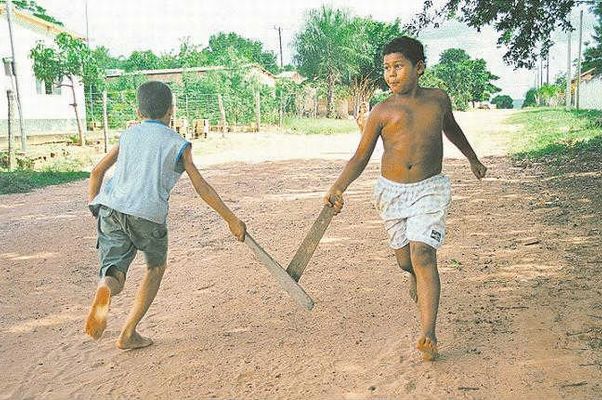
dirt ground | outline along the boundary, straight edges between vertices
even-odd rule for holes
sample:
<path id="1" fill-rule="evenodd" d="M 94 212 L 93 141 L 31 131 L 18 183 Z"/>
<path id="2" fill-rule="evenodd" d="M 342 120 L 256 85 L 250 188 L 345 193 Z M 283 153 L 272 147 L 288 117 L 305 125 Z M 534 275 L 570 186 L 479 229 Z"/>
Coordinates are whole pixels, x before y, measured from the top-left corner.
<path id="1" fill-rule="evenodd" d="M 139 330 L 155 340 L 154 346 L 124 353 L 113 346 L 144 270 L 142 255 L 133 264 L 124 292 L 113 300 L 108 329 L 98 343 L 83 335 L 83 321 L 96 284 L 95 222 L 85 209 L 85 182 L 78 182 L 17 195 L 0 195 L 0 399 L 140 398 L 197 399 L 599 399 L 602 392 L 602 328 L 600 222 L 602 176 L 600 155 L 574 163 L 513 165 L 504 154 L 503 130 L 514 129 L 500 123 L 507 114 L 496 112 L 463 113 L 459 119 L 490 172 L 482 183 L 471 175 L 467 162 L 448 151 L 444 169 L 452 180 L 453 200 L 449 215 L 447 242 L 439 252 L 442 293 L 438 332 L 442 355 L 440 362 L 422 362 L 414 346 L 419 331 L 415 306 L 407 294 L 407 282 L 387 244 L 386 234 L 369 198 L 378 170 L 378 156 L 348 191 L 345 211 L 333 220 L 300 282 L 317 303 L 311 313 L 297 307 L 245 245 L 234 240 L 219 217 L 195 197 L 188 178 L 181 179 L 171 196 L 169 266 L 161 290 Z M 206 178 L 247 224 L 250 232 L 282 265 L 286 265 L 321 208 L 321 197 L 342 168 L 359 136 L 299 137 L 290 143 L 278 136 L 265 134 L 199 160 Z M 266 141 L 273 142 L 273 154 L 266 150 Z"/>

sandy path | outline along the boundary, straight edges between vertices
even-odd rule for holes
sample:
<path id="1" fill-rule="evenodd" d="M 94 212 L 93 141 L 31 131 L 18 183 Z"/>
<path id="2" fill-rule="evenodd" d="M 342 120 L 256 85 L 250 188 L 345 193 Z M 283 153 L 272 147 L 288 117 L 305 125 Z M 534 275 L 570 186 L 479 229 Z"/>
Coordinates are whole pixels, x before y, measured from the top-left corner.
<path id="1" fill-rule="evenodd" d="M 232 240 L 221 220 L 195 197 L 187 178 L 178 184 L 171 198 L 169 267 L 161 291 L 140 329 L 157 343 L 140 351 L 120 352 L 113 345 L 143 272 L 142 256 L 135 261 L 123 294 L 114 300 L 108 329 L 100 343 L 82 335 L 83 319 L 95 285 L 96 263 L 94 222 L 83 207 L 84 181 L 25 194 L 0 196 L 0 364 L 4 366 L 0 383 L 0 399 L 50 398 L 291 399 L 516 399 L 520 398 L 595 399 L 602 390 L 602 316 L 599 237 L 602 229 L 599 218 L 601 174 L 597 165 L 550 175 L 542 166 L 515 168 L 504 157 L 486 157 L 491 175 L 481 184 L 472 178 L 464 160 L 447 160 L 445 170 L 452 178 L 454 197 L 448 223 L 449 237 L 439 256 L 443 289 L 438 332 L 444 358 L 436 363 L 422 363 L 413 348 L 418 329 L 416 313 L 378 217 L 368 202 L 378 165 L 373 162 L 348 192 L 346 211 L 334 220 L 300 282 L 318 303 L 311 314 L 297 308 L 245 246 Z M 320 208 L 320 196 L 342 168 L 344 161 L 317 159 L 214 165 L 203 173 L 247 223 L 251 232 L 282 264 L 286 264 Z M 479 140 L 471 134 L 473 143 L 491 143 L 489 138 Z M 483 121 L 462 121 L 483 127 Z M 478 152 L 490 154 L 477 144 Z"/>

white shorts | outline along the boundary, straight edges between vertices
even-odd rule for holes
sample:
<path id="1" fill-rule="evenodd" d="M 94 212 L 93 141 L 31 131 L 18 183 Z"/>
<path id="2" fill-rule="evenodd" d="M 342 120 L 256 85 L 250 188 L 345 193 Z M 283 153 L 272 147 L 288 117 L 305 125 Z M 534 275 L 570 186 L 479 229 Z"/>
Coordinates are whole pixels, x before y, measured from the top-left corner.
<path id="1" fill-rule="evenodd" d="M 445 236 L 445 219 L 451 200 L 451 187 L 449 177 L 439 174 L 419 182 L 406 184 L 394 182 L 380 176 L 375 185 L 373 195 L 373 201 L 383 220 L 390 239 L 390 246 L 394 249 L 399 249 L 405 246 L 411 241 L 423 242 L 437 249 L 443 244 Z"/>

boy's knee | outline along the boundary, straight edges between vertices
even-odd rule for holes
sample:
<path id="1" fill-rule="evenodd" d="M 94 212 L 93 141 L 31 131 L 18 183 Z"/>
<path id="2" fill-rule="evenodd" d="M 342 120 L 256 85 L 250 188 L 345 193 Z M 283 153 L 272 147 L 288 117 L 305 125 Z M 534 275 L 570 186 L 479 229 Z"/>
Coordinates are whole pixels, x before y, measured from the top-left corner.
<path id="1" fill-rule="evenodd" d="M 436 266 L 436 249 L 426 244 L 418 242 L 414 242 L 416 243 L 411 243 L 411 261 L 414 268 L 419 267 L 432 266 Z"/>
<path id="2" fill-rule="evenodd" d="M 403 270 L 410 273 L 413 271 L 412 264 L 410 256 L 410 251 L 409 246 L 408 246 L 403 247 L 403 248 L 395 250 L 395 253 L 398 265 Z"/>
<path id="3" fill-rule="evenodd" d="M 156 266 L 150 266 L 150 264 L 147 268 L 147 273 L 155 277 L 162 277 L 166 269 L 166 264 L 162 264 L 164 265 Z"/>
<path id="4" fill-rule="evenodd" d="M 406 272 L 413 272 L 412 264 L 409 258 L 408 259 L 400 260 L 398 258 L 398 264 L 401 269 Z"/>
<path id="5" fill-rule="evenodd" d="M 106 276 L 105 274 L 104 282 L 108 285 L 111 290 L 111 295 L 117 295 L 123 290 L 125 282 L 125 277 L 126 277 L 124 272 L 120 271 L 113 267 L 110 267 L 107 271 Z"/>

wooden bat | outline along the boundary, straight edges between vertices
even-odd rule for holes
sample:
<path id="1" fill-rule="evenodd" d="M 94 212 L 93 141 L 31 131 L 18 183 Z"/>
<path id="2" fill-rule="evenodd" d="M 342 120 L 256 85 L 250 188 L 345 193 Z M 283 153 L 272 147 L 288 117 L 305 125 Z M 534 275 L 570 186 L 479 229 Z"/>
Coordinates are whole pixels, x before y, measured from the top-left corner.
<path id="1" fill-rule="evenodd" d="M 264 265 L 289 295 L 294 298 L 297 302 L 299 304 L 308 310 L 311 310 L 314 306 L 314 302 L 310 297 L 297 282 L 297 281 L 290 276 L 285 269 L 280 266 L 247 232 L 244 242 L 251 248 L 258 258 Z"/>
<path id="2" fill-rule="evenodd" d="M 310 260 L 334 215 L 334 208 L 325 204 L 323 209 L 307 234 L 298 250 L 289 264 L 286 271 L 291 278 L 298 282 L 303 272 Z"/>

